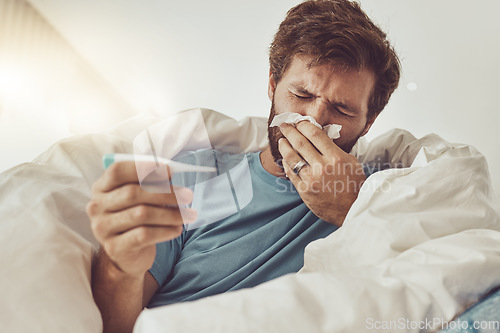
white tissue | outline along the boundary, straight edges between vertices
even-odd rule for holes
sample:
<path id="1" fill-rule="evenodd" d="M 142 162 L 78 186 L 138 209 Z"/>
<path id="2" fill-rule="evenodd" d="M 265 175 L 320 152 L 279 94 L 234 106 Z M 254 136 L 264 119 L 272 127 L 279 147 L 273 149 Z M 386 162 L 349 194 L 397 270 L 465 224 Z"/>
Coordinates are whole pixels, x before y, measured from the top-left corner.
<path id="1" fill-rule="evenodd" d="M 269 126 L 270 127 L 280 126 L 283 123 L 287 123 L 295 126 L 298 122 L 303 121 L 308 121 L 319 128 L 324 130 L 331 139 L 336 139 L 340 137 L 340 131 L 342 128 L 342 126 L 337 124 L 330 124 L 323 127 L 311 116 L 304 116 L 298 113 L 287 112 L 275 116 Z"/>

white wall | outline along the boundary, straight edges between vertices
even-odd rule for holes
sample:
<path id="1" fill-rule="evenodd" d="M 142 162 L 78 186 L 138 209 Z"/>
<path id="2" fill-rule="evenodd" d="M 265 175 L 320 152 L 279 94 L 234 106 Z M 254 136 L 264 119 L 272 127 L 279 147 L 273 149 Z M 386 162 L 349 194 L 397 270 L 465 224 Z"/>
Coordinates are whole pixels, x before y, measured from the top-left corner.
<path id="1" fill-rule="evenodd" d="M 127 118 L 135 113 L 132 109 L 110 86 L 54 29 L 30 4 L 23 0 L 0 0 L 0 172 L 20 163 L 30 161 L 56 141 L 73 134 L 98 130 L 113 125 L 118 120 Z"/>
<path id="2" fill-rule="evenodd" d="M 47 19 L 136 111 L 149 110 L 166 113 L 190 107 L 201 106 L 213 108 L 238 118 L 248 115 L 267 116 L 270 104 L 267 98 L 267 48 L 278 25 L 288 9 L 300 1 L 282 0 L 269 1 L 265 0 L 243 1 L 215 0 L 211 1 L 107 0 L 96 1 L 80 0 L 30 0 Z M 496 99 L 499 84 L 500 70 L 496 59 L 500 59 L 499 26 L 494 24 L 500 9 L 500 2 L 493 0 L 361 0 L 362 7 L 386 30 L 401 56 L 404 70 L 400 87 L 370 133 L 369 138 L 395 127 L 406 128 L 418 137 L 434 131 L 449 141 L 471 143 L 487 156 L 497 193 L 500 193 L 500 158 L 497 147 L 500 142 L 497 126 L 500 120 Z M 418 88 L 411 92 L 407 87 L 412 81 Z"/>
<path id="3" fill-rule="evenodd" d="M 363 8 L 388 32 L 400 55 L 403 67 L 403 75 L 400 86 L 368 137 L 372 137 L 390 128 L 397 127 L 408 129 L 417 136 L 422 136 L 428 133 L 437 133 L 448 141 L 471 144 L 487 156 L 496 194 L 500 194 L 500 132 L 497 127 L 500 122 L 500 107 L 496 98 L 499 90 L 500 67 L 498 63 L 500 56 L 500 25 L 496 24 L 500 10 L 500 1 L 491 0 L 465 1 L 441 0 L 437 1 L 429 0 L 408 1 L 388 0 L 362 0 Z M 418 87 L 414 92 L 408 89 L 409 83 L 416 83 Z"/>

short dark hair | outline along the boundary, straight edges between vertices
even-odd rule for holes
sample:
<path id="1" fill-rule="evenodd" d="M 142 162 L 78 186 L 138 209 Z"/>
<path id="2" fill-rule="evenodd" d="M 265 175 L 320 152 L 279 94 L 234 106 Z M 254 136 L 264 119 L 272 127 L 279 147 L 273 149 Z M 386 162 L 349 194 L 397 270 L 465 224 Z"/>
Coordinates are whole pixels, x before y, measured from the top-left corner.
<path id="1" fill-rule="evenodd" d="M 375 87 L 368 108 L 368 116 L 373 117 L 379 114 L 387 104 L 391 95 L 398 86 L 400 75 L 400 64 L 397 54 L 387 39 L 385 34 L 362 10 L 357 2 L 345 0 L 313 0 L 304 2 L 289 10 L 285 19 L 280 25 L 278 30 L 270 47 L 270 69 L 276 84 L 280 81 L 294 56 L 298 54 L 312 55 L 315 59 L 310 65 L 314 65 L 330 62 L 340 65 L 346 69 L 371 70 L 375 76 Z"/>

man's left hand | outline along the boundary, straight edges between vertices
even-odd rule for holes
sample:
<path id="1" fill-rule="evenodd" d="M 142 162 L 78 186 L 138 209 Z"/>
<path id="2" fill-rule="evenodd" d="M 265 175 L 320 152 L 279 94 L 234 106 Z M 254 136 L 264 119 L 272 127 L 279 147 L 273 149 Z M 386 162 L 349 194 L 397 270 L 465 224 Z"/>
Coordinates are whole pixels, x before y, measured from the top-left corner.
<path id="1" fill-rule="evenodd" d="M 283 158 L 283 166 L 286 174 L 293 184 L 304 202 L 315 215 L 327 222 L 341 226 L 350 208 L 356 199 L 361 186 L 366 179 L 362 166 L 355 157 L 345 152 L 330 139 L 325 132 L 309 122 L 303 121 L 294 126 L 286 124 L 280 127 L 282 132 L 286 139 L 279 139 L 279 150 Z M 302 160 L 308 163 L 296 174 L 292 169 Z"/>

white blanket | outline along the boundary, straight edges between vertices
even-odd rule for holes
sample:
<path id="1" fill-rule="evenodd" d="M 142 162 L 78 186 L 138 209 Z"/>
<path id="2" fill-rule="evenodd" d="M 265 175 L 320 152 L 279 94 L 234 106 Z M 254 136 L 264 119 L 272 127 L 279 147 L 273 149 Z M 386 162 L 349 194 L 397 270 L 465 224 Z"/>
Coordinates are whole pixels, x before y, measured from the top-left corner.
<path id="1" fill-rule="evenodd" d="M 144 311 L 135 328 L 137 332 L 167 331 L 172 332 L 359 332 L 365 329 L 369 318 L 379 321 L 402 317 L 415 320 L 437 316 L 448 320 L 494 286 L 500 284 L 500 240 L 498 203 L 491 193 L 485 159 L 470 146 L 452 146 L 434 135 L 418 141 L 405 131 L 394 131 L 370 143 L 358 143 L 356 153 L 362 161 L 377 161 L 406 167 L 375 173 L 363 186 L 363 191 L 349 213 L 344 226 L 329 237 L 311 244 L 307 249 L 304 268 L 300 273 L 285 276 L 255 288 L 224 294 L 195 302 Z M 102 328 L 100 314 L 92 298 L 90 283 L 90 262 L 96 243 L 92 236 L 84 209 L 90 197 L 90 186 L 102 173 L 101 156 L 110 152 L 133 153 L 132 140 L 146 128 L 161 121 L 156 116 L 142 115 L 123 123 L 107 132 L 70 138 L 54 145 L 33 162 L 20 165 L 0 174 L 0 332 L 100 332 Z M 247 118 L 239 122 L 210 110 L 201 111 L 212 146 L 240 146 L 242 151 L 259 150 L 266 144 L 267 121 L 262 118 Z"/>
<path id="2" fill-rule="evenodd" d="M 485 158 L 470 146 L 449 144 L 434 134 L 417 141 L 409 132 L 394 130 L 366 145 L 359 144 L 356 153 L 363 162 L 375 161 L 383 166 L 387 163 L 400 168 L 381 171 L 368 178 L 350 211 L 342 228 L 324 239 L 313 242 L 306 249 L 304 268 L 297 274 L 291 274 L 251 289 L 236 291 L 189 303 L 179 304 L 143 311 L 136 324 L 135 332 L 354 332 L 376 331 L 407 332 L 436 330 L 475 301 L 488 290 L 500 284 L 500 214 L 497 197 L 492 192 Z"/>

